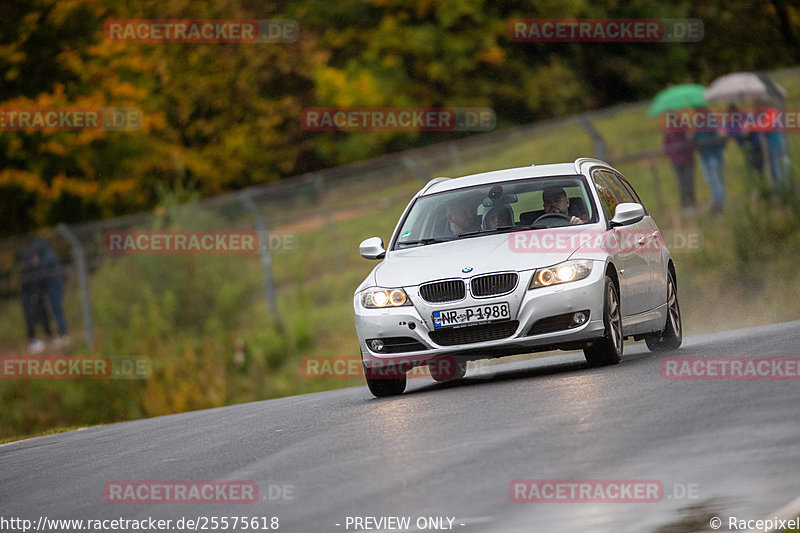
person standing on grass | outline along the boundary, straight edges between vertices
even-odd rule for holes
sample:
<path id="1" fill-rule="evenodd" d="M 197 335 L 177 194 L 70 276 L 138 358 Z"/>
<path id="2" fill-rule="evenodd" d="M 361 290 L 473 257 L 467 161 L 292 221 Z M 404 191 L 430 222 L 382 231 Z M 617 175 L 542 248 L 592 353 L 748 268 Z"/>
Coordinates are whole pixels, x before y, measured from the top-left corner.
<path id="1" fill-rule="evenodd" d="M 783 194 L 788 191 L 784 190 L 786 184 L 784 180 L 788 173 L 789 161 L 784 141 L 785 141 L 783 133 L 772 124 L 778 123 L 778 110 L 774 108 L 767 108 L 762 111 L 769 117 L 768 125 L 764 130 L 768 158 L 768 163 L 771 176 L 773 189 L 776 194 Z"/>
<path id="2" fill-rule="evenodd" d="M 678 181 L 682 210 L 689 215 L 695 211 L 694 154 L 694 148 L 684 130 L 676 130 L 674 131 L 665 131 L 663 139 L 663 148 L 672 165 Z"/>
<path id="3" fill-rule="evenodd" d="M 22 253 L 22 267 L 20 275 L 21 288 L 20 292 L 26 325 L 28 342 L 28 353 L 33 354 L 41 353 L 45 348 L 45 343 L 36 336 L 36 327 L 41 325 L 48 340 L 52 335 L 46 307 L 46 297 L 41 274 L 38 268 L 39 264 L 39 258 L 32 246 L 27 246 Z"/>
<path id="4" fill-rule="evenodd" d="M 44 343 L 35 337 L 35 329 L 38 324 L 43 324 L 46 336 L 51 337 L 50 317 L 46 310 L 48 306 L 56 323 L 58 335 L 52 339 L 52 346 L 57 349 L 65 348 L 70 342 L 63 310 L 63 283 L 61 263 L 55 253 L 43 238 L 37 238 L 23 254 L 22 287 L 21 295 L 25 312 L 28 333 L 30 353 L 41 353 L 44 349 Z"/>
<path id="5" fill-rule="evenodd" d="M 744 129 L 735 127 L 731 125 L 726 130 L 727 135 L 734 138 L 743 152 L 749 168 L 755 170 L 759 179 L 763 178 L 763 171 L 764 165 L 762 144 L 762 140 L 759 133 L 750 129 Z M 728 111 L 731 117 L 736 117 L 740 112 L 736 105 L 730 104 Z M 733 119 L 730 124 L 734 124 Z"/>
<path id="6" fill-rule="evenodd" d="M 724 174 L 724 149 L 727 136 L 720 135 L 718 131 L 710 128 L 694 132 L 693 143 L 700 156 L 701 168 L 712 195 L 713 202 L 712 213 L 720 213 L 723 209 L 725 197 Z"/>

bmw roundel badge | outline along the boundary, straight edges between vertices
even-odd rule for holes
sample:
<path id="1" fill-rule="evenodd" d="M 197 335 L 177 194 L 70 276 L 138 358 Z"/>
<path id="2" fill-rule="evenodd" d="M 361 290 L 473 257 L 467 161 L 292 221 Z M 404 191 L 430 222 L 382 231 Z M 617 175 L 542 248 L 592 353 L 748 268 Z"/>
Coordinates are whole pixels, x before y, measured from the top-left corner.
<path id="1" fill-rule="evenodd" d="M 464 267 L 462 270 L 463 273 L 468 273 L 472 271 L 473 269 L 472 267 L 466 266 L 468 267 Z"/>

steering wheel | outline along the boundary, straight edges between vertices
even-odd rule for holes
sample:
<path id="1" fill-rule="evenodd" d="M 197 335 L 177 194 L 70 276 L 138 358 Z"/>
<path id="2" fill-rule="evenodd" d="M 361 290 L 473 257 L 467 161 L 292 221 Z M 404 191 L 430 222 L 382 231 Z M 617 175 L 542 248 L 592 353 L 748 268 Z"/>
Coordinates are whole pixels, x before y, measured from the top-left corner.
<path id="1" fill-rule="evenodd" d="M 560 221 L 566 221 L 567 224 L 555 224 L 555 226 L 558 226 L 570 224 L 572 217 L 566 214 L 552 212 L 554 213 L 545 213 L 540 216 L 534 221 L 534 225 L 542 223 L 544 221 L 545 225 L 548 221 L 548 219 L 553 219 L 553 222 Z"/>

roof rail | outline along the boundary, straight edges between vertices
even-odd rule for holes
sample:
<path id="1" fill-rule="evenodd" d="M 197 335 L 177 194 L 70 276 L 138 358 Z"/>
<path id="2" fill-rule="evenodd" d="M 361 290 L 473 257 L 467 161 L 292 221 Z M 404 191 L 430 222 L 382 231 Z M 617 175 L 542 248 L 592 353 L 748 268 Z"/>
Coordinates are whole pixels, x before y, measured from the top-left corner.
<path id="1" fill-rule="evenodd" d="M 418 192 L 420 194 L 424 193 L 426 191 L 432 186 L 435 184 L 443 181 L 452 179 L 453 178 L 445 177 L 437 177 L 432 179 L 422 188 L 422 190 Z"/>
<path id="2" fill-rule="evenodd" d="M 575 170 L 579 175 L 581 172 L 581 167 L 585 164 L 597 164 L 610 167 L 611 165 L 608 163 L 599 159 L 586 157 L 582 157 L 584 158 L 579 158 L 574 161 Z"/>

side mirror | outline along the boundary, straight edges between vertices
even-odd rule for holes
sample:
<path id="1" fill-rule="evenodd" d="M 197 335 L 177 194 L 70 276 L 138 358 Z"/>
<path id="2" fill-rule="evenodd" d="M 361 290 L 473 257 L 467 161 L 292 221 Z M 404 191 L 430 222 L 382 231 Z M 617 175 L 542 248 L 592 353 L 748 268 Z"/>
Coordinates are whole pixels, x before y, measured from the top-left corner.
<path id="1" fill-rule="evenodd" d="M 385 256 L 385 251 L 383 242 L 380 237 L 371 237 L 361 242 L 359 246 L 360 255 L 364 258 L 372 260 L 383 259 Z"/>
<path id="2" fill-rule="evenodd" d="M 611 227 L 624 226 L 634 224 L 642 220 L 645 214 L 644 208 L 641 204 L 629 202 L 621 203 L 616 206 L 614 216 L 610 221 Z"/>

